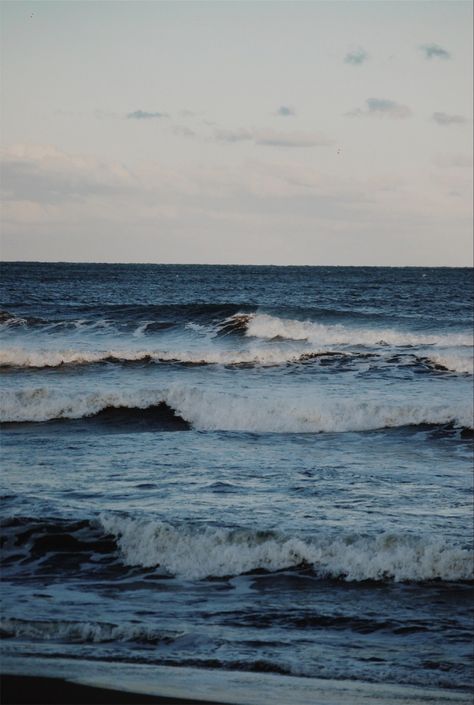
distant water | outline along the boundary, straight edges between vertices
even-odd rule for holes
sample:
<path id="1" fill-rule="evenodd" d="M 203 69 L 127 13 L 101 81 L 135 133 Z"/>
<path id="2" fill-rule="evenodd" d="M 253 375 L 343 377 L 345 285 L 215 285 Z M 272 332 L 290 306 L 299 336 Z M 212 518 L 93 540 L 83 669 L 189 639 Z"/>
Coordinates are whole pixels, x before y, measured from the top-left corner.
<path id="1" fill-rule="evenodd" d="M 41 264 L 10 263 L 2 265 L 1 372 L 3 563 L 3 653 L 26 658 L 76 659 L 260 672 L 466 690 L 472 686 L 471 640 L 473 623 L 472 431 L 473 427 L 472 269 L 435 269 Z"/>

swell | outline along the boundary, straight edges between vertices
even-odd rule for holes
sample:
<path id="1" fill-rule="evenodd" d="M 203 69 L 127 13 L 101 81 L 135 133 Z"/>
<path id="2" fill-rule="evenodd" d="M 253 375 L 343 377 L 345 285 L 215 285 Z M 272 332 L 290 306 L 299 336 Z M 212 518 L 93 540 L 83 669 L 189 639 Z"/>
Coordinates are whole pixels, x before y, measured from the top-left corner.
<path id="1" fill-rule="evenodd" d="M 244 528 L 233 529 L 189 524 L 174 525 L 155 518 L 138 518 L 120 513 L 106 513 L 91 521 L 41 520 L 18 518 L 7 520 L 3 526 L 4 544 L 2 554 L 6 567 L 14 573 L 15 568 L 31 571 L 31 563 L 44 564 L 50 569 L 74 569 L 79 559 L 86 575 L 88 558 L 96 573 L 100 564 L 96 556 L 103 556 L 110 561 L 119 562 L 127 569 L 155 570 L 164 577 L 171 576 L 189 580 L 200 580 L 208 578 L 227 578 L 244 574 L 273 573 L 289 570 L 310 572 L 316 579 L 332 579 L 347 582 L 430 582 L 463 583 L 473 581 L 473 551 L 436 537 L 382 532 L 372 536 L 348 532 L 333 535 L 319 534 L 304 537 L 287 535 L 274 531 L 261 531 Z M 70 565 L 63 559 L 71 555 L 73 560 Z"/>
<path id="2" fill-rule="evenodd" d="M 255 310 L 256 306 L 244 304 L 238 305 L 224 302 L 211 304 L 165 304 L 161 305 L 149 304 L 136 305 L 118 304 L 80 305 L 67 310 L 57 310 L 55 306 L 49 313 L 46 306 L 39 316 L 26 313 L 14 313 L 0 309 L 0 330 L 7 330 L 11 328 L 28 330 L 91 329 L 99 327 L 108 328 L 135 328 L 145 325 L 151 331 L 164 327 L 181 324 L 192 321 L 199 323 L 218 323 L 241 311 L 248 313 Z"/>
<path id="3" fill-rule="evenodd" d="M 468 430 L 474 427 L 472 405 L 469 401 L 454 403 L 424 403 L 420 401 L 387 401 L 369 397 L 329 398 L 313 393 L 294 393 L 292 397 L 275 394 L 263 398 L 257 390 L 248 396 L 214 391 L 205 388 L 177 383 L 161 389 L 139 389 L 132 391 L 102 391 L 73 394 L 40 387 L 4 392 L 0 412 L 0 422 L 4 424 L 30 422 L 44 422 L 56 419 L 83 419 L 90 418 L 107 423 L 107 419 L 126 423 L 130 420 L 144 418 L 161 422 L 170 421 L 202 431 L 230 431 L 272 433 L 360 432 L 385 428 L 399 428 L 407 426 L 447 426 Z"/>

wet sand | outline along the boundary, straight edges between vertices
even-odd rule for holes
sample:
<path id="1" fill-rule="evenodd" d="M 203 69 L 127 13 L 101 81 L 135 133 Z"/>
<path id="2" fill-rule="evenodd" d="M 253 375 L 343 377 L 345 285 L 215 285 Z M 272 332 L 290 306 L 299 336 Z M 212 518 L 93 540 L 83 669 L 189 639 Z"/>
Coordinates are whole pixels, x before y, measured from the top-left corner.
<path id="1" fill-rule="evenodd" d="M 213 702 L 189 699 L 182 699 L 140 694 L 117 690 L 94 687 L 78 684 L 57 678 L 28 676 L 4 675 L 1 679 L 1 693 L 0 702 L 4 705 L 127 705 L 219 705 Z"/>

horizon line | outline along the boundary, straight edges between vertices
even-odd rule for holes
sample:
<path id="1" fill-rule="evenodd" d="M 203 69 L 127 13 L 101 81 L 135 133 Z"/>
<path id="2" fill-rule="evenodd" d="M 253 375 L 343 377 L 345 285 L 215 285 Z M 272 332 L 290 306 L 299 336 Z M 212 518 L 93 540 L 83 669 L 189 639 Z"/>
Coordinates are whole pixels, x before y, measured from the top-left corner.
<path id="1" fill-rule="evenodd" d="M 0 266 L 4 264 L 55 264 L 90 265 L 129 266 L 131 265 L 140 266 L 179 266 L 188 267 L 192 266 L 211 267 L 282 267 L 302 267 L 347 268 L 379 268 L 448 269 L 470 269 L 474 268 L 474 263 L 469 265 L 464 264 L 454 265 L 405 264 L 398 264 L 394 265 L 384 264 L 298 264 L 294 263 L 286 264 L 262 263 L 245 263 L 231 262 L 211 263 L 201 262 L 197 263 L 193 262 L 147 262 L 119 261 L 115 262 L 80 260 L 8 260 L 0 259 Z"/>

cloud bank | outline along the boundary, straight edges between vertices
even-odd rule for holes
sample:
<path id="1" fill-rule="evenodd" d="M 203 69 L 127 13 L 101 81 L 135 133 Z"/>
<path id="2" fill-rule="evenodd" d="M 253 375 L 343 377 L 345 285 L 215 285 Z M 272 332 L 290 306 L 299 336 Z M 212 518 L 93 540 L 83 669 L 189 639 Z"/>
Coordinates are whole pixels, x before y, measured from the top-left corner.
<path id="1" fill-rule="evenodd" d="M 442 251 L 433 251 L 433 264 L 460 262 L 451 243 L 456 237 L 465 252 L 470 252 L 471 190 L 467 169 L 456 168 L 467 164 L 464 155 L 444 155 L 437 177 L 430 181 L 430 190 L 419 191 L 420 173 L 407 174 L 404 180 L 395 181 L 389 170 L 383 170 L 368 180 L 305 165 L 298 160 L 286 162 L 281 151 L 278 161 L 250 159 L 234 164 L 189 164 L 184 168 L 152 160 L 128 165 L 91 156 L 67 153 L 49 145 L 14 145 L 4 150 L 3 159 L 7 167 L 2 184 L 5 192 L 4 223 L 4 258 L 21 260 L 20 253 L 27 251 L 29 259 L 68 259 L 104 261 L 179 261 L 184 251 L 189 261 L 226 261 L 292 263 L 306 261 L 341 263 L 341 251 L 344 255 L 344 263 L 367 264 L 367 252 L 372 264 L 405 262 L 403 253 L 410 247 L 411 263 L 426 263 L 426 243 L 433 243 L 433 231 L 440 239 L 449 227 L 450 237 Z M 280 133 L 267 131 L 263 134 L 251 131 L 253 140 L 302 145 L 303 133 Z M 413 255 L 413 229 L 421 235 L 420 249 Z M 242 248 L 244 232 L 252 245 Z"/>

